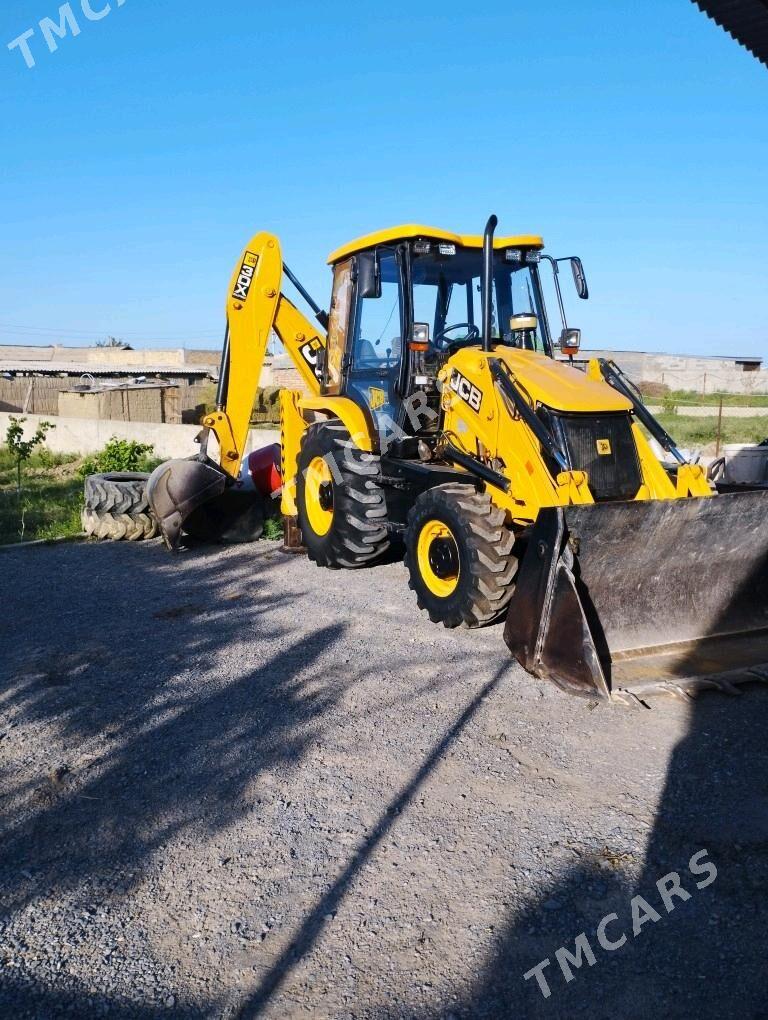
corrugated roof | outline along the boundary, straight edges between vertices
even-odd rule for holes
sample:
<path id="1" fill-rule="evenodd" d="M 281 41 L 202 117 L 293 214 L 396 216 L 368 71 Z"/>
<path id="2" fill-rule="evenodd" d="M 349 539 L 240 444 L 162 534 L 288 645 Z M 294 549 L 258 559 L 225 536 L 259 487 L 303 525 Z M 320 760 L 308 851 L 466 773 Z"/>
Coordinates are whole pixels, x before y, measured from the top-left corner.
<path id="1" fill-rule="evenodd" d="M 699 8 L 763 63 L 768 67 L 768 0 L 692 0 Z"/>

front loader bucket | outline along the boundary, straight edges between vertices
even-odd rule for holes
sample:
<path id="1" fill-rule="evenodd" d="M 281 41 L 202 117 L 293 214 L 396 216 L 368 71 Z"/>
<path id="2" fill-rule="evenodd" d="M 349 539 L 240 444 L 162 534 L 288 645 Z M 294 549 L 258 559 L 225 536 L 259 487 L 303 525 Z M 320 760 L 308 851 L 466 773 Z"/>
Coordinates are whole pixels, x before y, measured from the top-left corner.
<path id="1" fill-rule="evenodd" d="M 150 507 L 158 523 L 165 541 L 170 549 L 175 549 L 178 545 L 184 523 L 199 507 L 224 493 L 227 477 L 223 471 L 209 462 L 195 458 L 170 460 L 158 466 L 147 481 L 147 496 Z"/>
<path id="2" fill-rule="evenodd" d="M 513 654 L 530 673 L 553 681 L 568 692 L 599 699 L 634 701 L 649 694 L 667 692 L 681 697 L 703 687 L 719 687 L 733 693 L 737 683 L 757 679 L 768 680 L 768 491 L 674 500 L 595 504 L 543 509 L 533 527 L 508 613 L 504 637 Z"/>

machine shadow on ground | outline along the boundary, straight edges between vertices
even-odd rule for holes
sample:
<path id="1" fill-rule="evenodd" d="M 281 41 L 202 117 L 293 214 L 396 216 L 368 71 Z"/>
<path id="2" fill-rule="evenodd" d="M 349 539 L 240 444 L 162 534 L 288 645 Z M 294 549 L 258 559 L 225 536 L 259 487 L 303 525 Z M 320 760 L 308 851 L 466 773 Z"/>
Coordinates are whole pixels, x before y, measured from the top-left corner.
<path id="1" fill-rule="evenodd" d="M 387 805 L 369 834 L 350 856 L 347 864 L 330 887 L 306 916 L 293 938 L 290 946 L 273 965 L 254 990 L 238 1003 L 237 1016 L 244 1019 L 261 1015 L 274 995 L 289 977 L 293 968 L 309 955 L 323 932 L 327 919 L 335 915 L 357 875 L 381 845 L 401 815 L 415 799 L 429 777 L 478 712 L 482 702 L 492 694 L 506 671 L 506 667 L 501 667 L 493 677 L 472 696 L 459 716 L 431 749 L 409 781 Z"/>
<path id="2" fill-rule="evenodd" d="M 421 1020 L 437 1020 L 448 1012 L 460 1018 L 569 1018 L 583 1014 L 600 1020 L 618 1016 L 626 1020 L 648 1020 L 659 1016 L 680 1017 L 768 1019 L 768 999 L 765 988 L 768 905 L 768 688 L 758 682 L 742 686 L 739 697 L 704 691 L 691 704 L 688 732 L 673 751 L 642 868 L 624 870 L 620 846 L 612 847 L 609 833 L 602 858 L 582 861 L 520 913 L 507 919 L 494 951 L 466 996 L 437 1012 L 420 1014 Z M 593 965 L 586 956 L 567 982 L 555 954 L 562 946 L 574 954 L 579 933 L 585 933 L 595 956 Z M 656 883 L 674 871 L 689 899 L 674 898 L 672 911 L 667 910 Z M 717 869 L 717 878 L 705 887 L 696 888 L 708 875 L 689 871 L 690 858 L 702 850 Z M 642 896 L 656 913 L 634 935 L 630 903 L 634 896 Z M 621 946 L 606 952 L 595 935 L 600 922 L 612 912 L 619 916 L 605 928 L 610 943 L 627 939 Z M 543 970 L 551 994 L 545 999 L 535 977 L 522 977 L 547 958 L 551 964 Z M 652 701 L 653 712 L 665 712 L 664 697 Z M 743 590 L 755 586 L 751 577 Z"/>
<path id="3" fill-rule="evenodd" d="M 14 620 L 0 632 L 9 677 L 0 691 L 0 709 L 24 724 L 51 723 L 73 750 L 58 773 L 18 781 L 11 763 L 0 777 L 9 795 L 0 811 L 2 918 L 38 900 L 83 895 L 83 904 L 102 895 L 129 894 L 153 857 L 176 837 L 219 832 L 252 809 L 245 791 L 261 774 L 298 768 L 349 683 L 358 683 L 365 666 L 348 678 L 313 684 L 321 661 L 344 635 L 345 623 L 321 627 L 296 648 L 293 636 L 277 627 L 271 611 L 290 596 L 263 595 L 253 584 L 253 562 L 221 564 L 216 552 L 195 551 L 194 588 L 187 591 L 184 570 L 158 550 L 131 557 L 130 592 L 116 604 L 121 579 L 99 565 L 98 546 L 87 590 L 71 591 L 64 554 L 61 576 L 52 577 L 46 601 L 59 606 L 63 619 L 49 632 L 39 624 L 39 602 L 22 591 Z M 768 691 L 754 684 L 739 699 L 705 693 L 692 703 L 688 733 L 675 748 L 644 861 L 636 868 L 626 867 L 609 833 L 601 860 L 585 858 L 520 912 L 499 921 L 495 949 L 465 995 L 434 1012 L 413 1013 L 421 1018 L 594 1017 L 768 1017 L 764 983 L 766 888 L 768 884 Z M 357 876 L 502 679 L 503 668 L 468 697 L 464 708 L 435 743 L 295 930 L 290 945 L 238 1004 L 239 1017 L 259 1016 L 274 1005 L 282 987 L 321 938 L 326 918 L 338 909 Z M 0 999 L 35 1015 L 94 1015 L 92 992 L 87 987 L 62 995 L 6 976 Z M 227 682 L 205 682 L 190 694 L 175 693 L 175 677 L 190 669 L 203 678 L 226 646 L 242 641 L 244 624 L 250 640 L 267 643 L 271 651 L 257 670 L 233 667 Z M 595 964 L 573 969 L 573 981 L 565 983 L 554 954 L 560 946 L 573 950 L 575 938 L 584 931 L 595 953 Z M 667 915 L 655 883 L 673 870 L 691 897 Z M 629 901 L 639 894 L 661 915 L 633 938 Z M 702 849 L 718 869 L 716 881 L 699 890 L 687 864 Z M 626 931 L 627 942 L 610 953 L 600 947 L 594 932 L 610 912 L 619 915 L 608 931 L 614 940 Z M 115 1000 L 110 1003 L 110 1016 L 150 1018 L 157 1010 Z M 546 957 L 551 997 L 544 999 L 535 981 L 522 977 Z M 280 569 L 283 557 L 261 553 L 260 578 Z M 174 578 L 165 596 L 158 595 L 158 572 Z M 17 821 L 17 805 L 31 796 L 34 808 Z M 177 1005 L 174 1016 L 199 1015 Z M 653 712 L 665 712 L 664 699 L 655 702 Z"/>
<path id="4" fill-rule="evenodd" d="M 64 567 L 44 597 L 21 593 L 1 634 L 6 677 L 0 692 L 0 711 L 19 726 L 52 725 L 68 750 L 59 767 L 22 781 L 12 761 L 0 777 L 7 793 L 0 815 L 0 881 L 3 921 L 35 900 L 81 896 L 83 909 L 109 895 L 129 895 L 153 855 L 179 836 L 220 831 L 250 808 L 245 791 L 264 772 L 277 773 L 296 768 L 323 728 L 323 716 L 346 689 L 342 681 L 317 682 L 317 664 L 344 632 L 344 622 L 320 628 L 296 647 L 295 638 L 280 631 L 271 615 L 283 597 L 261 595 L 253 583 L 253 562 L 222 570 L 215 551 L 195 553 L 194 589 L 185 593 L 183 572 L 159 547 L 131 555 L 130 572 L 121 582 L 104 563 L 104 547 L 91 549 L 92 573 L 73 592 Z M 91 1015 L 89 990 L 80 995 L 56 994 L 54 1003 L 43 988 L 15 983 L 7 970 L 0 998 L 33 1015 Z M 266 641 L 273 650 L 259 670 L 242 669 L 232 655 L 232 675 L 177 692 L 176 677 L 185 670 L 204 678 L 225 646 L 244 641 L 244 623 L 249 641 Z M 260 578 L 281 567 L 282 557 L 261 554 Z M 54 628 L 41 619 L 40 608 L 58 605 L 61 617 Z M 142 1009 L 114 1002 L 109 1015 L 142 1016 Z M 157 572 L 169 574 L 166 594 L 158 596 Z M 21 557 L 50 556 L 49 550 L 23 551 Z"/>

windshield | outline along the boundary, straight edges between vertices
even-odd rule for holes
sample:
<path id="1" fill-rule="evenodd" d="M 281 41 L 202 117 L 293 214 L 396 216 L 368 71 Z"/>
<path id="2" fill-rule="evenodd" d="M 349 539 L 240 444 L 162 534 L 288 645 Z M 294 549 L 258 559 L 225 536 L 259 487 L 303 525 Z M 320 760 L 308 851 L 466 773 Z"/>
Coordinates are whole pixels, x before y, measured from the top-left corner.
<path id="1" fill-rule="evenodd" d="M 413 322 L 428 324 L 431 339 L 436 346 L 447 343 L 454 347 L 478 343 L 482 329 L 481 298 L 482 250 L 433 244 L 428 252 L 420 253 L 414 250 L 411 265 Z M 496 251 L 494 259 L 494 278 L 492 312 L 492 336 L 496 342 L 552 354 L 537 264 L 525 263 L 525 253 L 514 251 L 520 261 L 509 261 L 507 251 Z M 526 314 L 536 315 L 539 324 L 535 329 L 515 330 L 510 329 L 510 316 Z M 439 247 L 455 250 L 453 254 L 440 254 Z"/>

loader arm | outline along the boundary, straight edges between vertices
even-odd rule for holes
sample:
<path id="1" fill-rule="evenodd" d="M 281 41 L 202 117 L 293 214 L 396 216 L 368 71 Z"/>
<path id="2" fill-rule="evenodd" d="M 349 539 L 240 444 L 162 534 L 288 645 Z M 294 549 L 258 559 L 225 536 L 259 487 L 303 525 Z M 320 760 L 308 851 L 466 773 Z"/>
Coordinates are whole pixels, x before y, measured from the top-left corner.
<path id="1" fill-rule="evenodd" d="M 278 237 L 262 231 L 252 237 L 243 251 L 231 278 L 226 303 L 227 330 L 222 357 L 216 410 L 204 417 L 202 425 L 216 435 L 219 447 L 218 461 L 221 469 L 232 478 L 237 478 L 247 441 L 249 425 L 271 330 L 276 333 L 309 391 L 316 397 L 320 392 L 320 369 L 318 354 L 326 348 L 325 331 L 312 324 L 282 292 L 283 275 L 287 276 L 300 287 L 292 273 L 284 266 Z M 318 321 L 325 324 L 325 314 L 315 306 Z"/>

